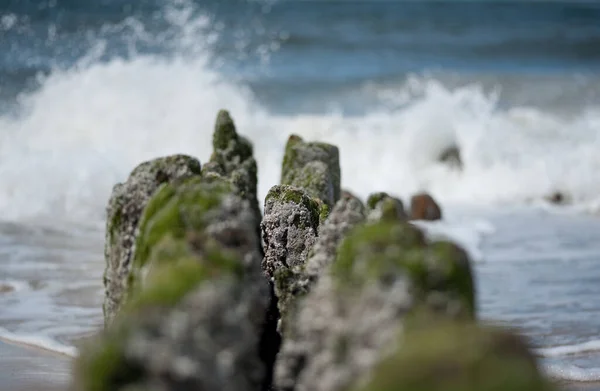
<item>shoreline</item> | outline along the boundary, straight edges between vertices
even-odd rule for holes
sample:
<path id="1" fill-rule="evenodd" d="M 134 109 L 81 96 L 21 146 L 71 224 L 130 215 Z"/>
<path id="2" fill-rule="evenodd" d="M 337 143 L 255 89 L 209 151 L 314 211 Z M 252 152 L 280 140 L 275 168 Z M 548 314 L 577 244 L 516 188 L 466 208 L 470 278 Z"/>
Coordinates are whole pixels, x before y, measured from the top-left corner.
<path id="1" fill-rule="evenodd" d="M 0 337 L 0 377 L 3 389 L 14 391 L 34 391 L 38 390 L 55 391 L 65 391 L 69 386 L 71 374 L 71 357 L 52 351 L 27 344 L 13 343 Z"/>

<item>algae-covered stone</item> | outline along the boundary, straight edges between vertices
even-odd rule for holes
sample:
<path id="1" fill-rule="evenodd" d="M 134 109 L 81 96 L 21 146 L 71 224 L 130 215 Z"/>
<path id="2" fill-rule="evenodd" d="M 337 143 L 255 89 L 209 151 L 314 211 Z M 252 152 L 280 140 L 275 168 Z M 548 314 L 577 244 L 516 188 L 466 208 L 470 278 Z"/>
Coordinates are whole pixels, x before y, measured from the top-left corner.
<path id="1" fill-rule="evenodd" d="M 154 195 L 148 204 L 141 220 L 135 260 L 129 283 L 129 292 L 135 299 L 137 291 L 146 285 L 147 276 L 152 274 L 154 269 L 162 270 L 162 265 L 180 262 L 188 259 L 203 260 L 208 259 L 213 260 L 221 267 L 229 264 L 226 257 L 234 257 L 239 260 L 243 268 L 242 284 L 253 288 L 254 296 L 247 293 L 246 303 L 254 309 L 249 314 L 256 336 L 260 339 L 259 359 L 266 364 L 266 374 L 265 383 L 270 384 L 270 369 L 278 348 L 278 336 L 276 332 L 276 322 L 271 309 L 273 297 L 271 288 L 261 269 L 263 254 L 259 234 L 259 227 L 249 201 L 241 197 L 233 190 L 233 186 L 227 179 L 217 175 L 204 175 L 167 184 Z"/>
<path id="2" fill-rule="evenodd" d="M 307 194 L 304 190 L 290 186 L 274 186 L 267 195 L 265 202 L 265 215 L 261 224 L 263 245 L 265 252 L 265 256 L 262 264 L 263 270 L 272 278 L 276 270 L 282 268 L 290 269 L 303 266 L 308 254 L 316 239 L 323 206 L 321 202 Z"/>
<path id="3" fill-rule="evenodd" d="M 313 288 L 298 304 L 298 312 L 289 326 L 275 368 L 275 385 L 279 391 L 330 391 L 345 390 L 370 371 L 396 341 L 397 330 L 401 329 L 409 315 L 416 311 L 427 310 L 452 319 L 473 318 L 474 292 L 468 290 L 472 285 L 468 258 L 461 258 L 464 254 L 449 248 L 444 244 L 428 245 L 422 232 L 411 224 L 394 221 L 383 221 L 354 228 L 338 248 L 335 261 L 319 279 Z"/>
<path id="4" fill-rule="evenodd" d="M 339 199 L 341 194 L 341 173 L 339 159 L 339 150 L 335 145 L 319 142 L 306 142 L 296 135 L 291 135 L 286 145 L 282 168 L 281 185 L 290 185 L 304 189 L 312 196 L 321 200 L 331 209 Z"/>
<path id="5" fill-rule="evenodd" d="M 235 124 L 228 111 L 222 109 L 217 115 L 213 137 L 213 152 L 209 162 L 205 164 L 202 171 L 204 175 L 217 174 L 226 178 L 234 185 L 234 190 L 243 198 L 249 201 L 258 223 L 261 217 L 257 195 L 257 163 L 253 156 L 253 147 L 251 142 L 246 138 L 238 134 L 236 128 Z"/>
<path id="6" fill-rule="evenodd" d="M 342 196 L 326 219 L 319 228 L 319 235 L 309 254 L 308 258 L 304 266 L 290 269 L 282 268 L 277 270 L 274 277 L 279 309 L 282 317 L 282 321 L 279 329 L 281 333 L 285 334 L 286 324 L 290 322 L 294 322 L 293 317 L 296 311 L 296 301 L 308 293 L 311 288 L 326 269 L 335 259 L 338 247 L 345 236 L 351 229 L 365 220 L 365 208 L 361 201 L 349 192 L 344 192 Z"/>
<path id="7" fill-rule="evenodd" d="M 200 164 L 197 159 L 184 155 L 172 155 L 142 163 L 133 170 L 125 183 L 120 183 L 114 186 L 107 208 L 105 251 L 106 268 L 104 274 L 105 297 L 103 307 L 106 324 L 109 324 L 120 307 L 126 287 L 135 248 L 135 244 L 139 219 L 149 199 L 163 183 L 168 183 L 179 178 L 185 178 L 200 175 L 201 169 Z"/>
<path id="8" fill-rule="evenodd" d="M 477 325 L 473 323 L 455 323 L 443 322 L 408 331 L 401 337 L 395 352 L 378 363 L 370 374 L 356 385 L 347 389 L 350 391 L 394 391 L 398 390 L 427 391 L 548 391 L 555 389 L 540 373 L 535 359 L 522 338 L 505 330 Z"/>
<path id="9" fill-rule="evenodd" d="M 337 254 L 337 249 L 339 245 L 351 229 L 365 221 L 366 210 L 362 202 L 352 194 L 348 192 L 343 192 L 341 198 L 335 205 L 324 223 L 322 223 L 319 229 L 319 236 L 309 255 L 305 269 L 305 273 L 312 278 L 318 278 L 329 265 L 334 261 Z"/>
<path id="10" fill-rule="evenodd" d="M 232 192 L 229 182 L 221 178 L 194 177 L 168 184 L 159 190 L 149 202 L 140 221 L 140 234 L 137 238 L 135 259 L 129 281 L 129 291 L 134 292 L 143 281 L 149 270 L 157 264 L 166 263 L 192 257 L 213 259 L 220 258 L 222 253 L 232 253 L 241 260 L 248 284 L 261 286 L 264 298 L 268 296 L 267 280 L 263 278 L 260 267 L 262 252 L 253 213 L 248 201 L 241 198 Z"/>
<path id="11" fill-rule="evenodd" d="M 83 348 L 75 363 L 74 378 L 74 389 L 80 391 L 111 391 L 148 390 L 163 391 L 190 390 L 223 391 L 260 390 L 263 385 L 266 369 L 260 358 L 259 347 L 260 337 L 252 320 L 256 311 L 257 286 L 244 283 L 241 272 L 244 268 L 242 263 L 224 255 L 227 260 L 226 264 L 222 263 L 223 259 L 191 259 L 161 265 L 149 276 L 146 284 L 127 305 L 123 312 L 108 329 L 104 330 L 100 337 Z"/>
<path id="12" fill-rule="evenodd" d="M 405 210 L 403 202 L 399 199 L 384 192 L 378 192 L 370 195 L 367 200 L 367 205 L 369 210 L 368 217 L 368 221 L 395 220 L 404 221 L 408 220 L 408 216 Z"/>

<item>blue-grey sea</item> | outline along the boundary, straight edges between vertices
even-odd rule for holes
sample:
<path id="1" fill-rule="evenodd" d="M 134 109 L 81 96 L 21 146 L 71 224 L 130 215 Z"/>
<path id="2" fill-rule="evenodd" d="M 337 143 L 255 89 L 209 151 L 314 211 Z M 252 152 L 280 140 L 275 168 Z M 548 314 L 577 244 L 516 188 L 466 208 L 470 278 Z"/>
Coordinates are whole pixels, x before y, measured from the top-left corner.
<path id="1" fill-rule="evenodd" d="M 105 207 L 112 188 L 141 161 L 170 153 L 188 153 L 205 162 L 210 155 L 212 126 L 219 108 L 229 109 L 240 132 L 253 140 L 259 167 L 259 198 L 279 179 L 283 146 L 290 133 L 340 146 L 343 187 L 364 198 L 373 191 L 387 191 L 408 201 L 411 194 L 425 189 L 440 201 L 445 212 L 442 222 L 424 224 L 431 234 L 450 236 L 468 249 L 475 264 L 480 319 L 517 328 L 527 337 L 548 373 L 577 387 L 600 382 L 600 61 L 600 2 L 568 1 L 472 1 L 150 0 L 0 0 L 0 337 L 75 355 L 73 340 L 96 330 L 102 323 L 102 284 Z M 464 165 L 460 172 L 437 162 L 438 154 L 450 145 L 459 147 Z M 545 197 L 558 191 L 565 195 L 565 206 L 550 205 Z"/>

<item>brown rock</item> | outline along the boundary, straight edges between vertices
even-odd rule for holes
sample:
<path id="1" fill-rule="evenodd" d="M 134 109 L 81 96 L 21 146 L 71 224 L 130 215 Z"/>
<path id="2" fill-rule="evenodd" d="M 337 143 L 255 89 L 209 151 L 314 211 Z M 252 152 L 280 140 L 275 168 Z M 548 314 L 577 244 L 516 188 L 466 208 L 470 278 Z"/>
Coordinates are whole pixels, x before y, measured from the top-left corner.
<path id="1" fill-rule="evenodd" d="M 434 199 L 429 194 L 425 193 L 421 193 L 414 195 L 411 199 L 411 205 L 410 220 L 428 220 L 430 221 L 439 220 L 442 218 L 442 213 L 441 209 Z"/>

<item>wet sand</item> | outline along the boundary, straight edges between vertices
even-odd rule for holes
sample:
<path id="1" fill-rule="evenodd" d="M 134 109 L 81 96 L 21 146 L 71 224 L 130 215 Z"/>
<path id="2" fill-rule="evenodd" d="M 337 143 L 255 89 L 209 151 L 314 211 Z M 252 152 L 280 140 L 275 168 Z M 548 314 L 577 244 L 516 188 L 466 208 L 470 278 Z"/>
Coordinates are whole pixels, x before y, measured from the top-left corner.
<path id="1" fill-rule="evenodd" d="M 35 348 L 7 342 L 0 340 L 0 391 L 66 391 L 69 385 L 71 365 L 69 357 Z"/>

